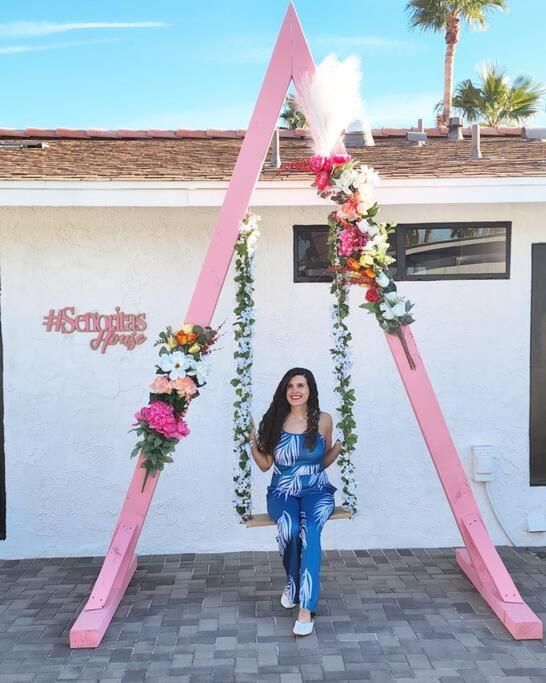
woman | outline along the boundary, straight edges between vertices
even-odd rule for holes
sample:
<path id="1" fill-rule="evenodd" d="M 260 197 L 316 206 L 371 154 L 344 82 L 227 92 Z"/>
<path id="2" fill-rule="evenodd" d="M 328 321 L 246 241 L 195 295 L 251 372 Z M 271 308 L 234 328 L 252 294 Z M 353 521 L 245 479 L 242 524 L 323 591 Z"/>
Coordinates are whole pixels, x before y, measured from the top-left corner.
<path id="1" fill-rule="evenodd" d="M 335 507 L 334 492 L 338 489 L 330 483 L 324 470 L 338 457 L 341 446 L 339 440 L 331 447 L 333 423 L 331 415 L 320 411 L 317 387 L 313 374 L 307 369 L 297 367 L 287 371 L 278 385 L 271 403 L 260 424 L 257 437 L 253 420 L 251 436 L 252 455 L 259 468 L 265 472 L 273 465 L 273 473 L 271 483 L 267 490 L 267 512 L 277 525 L 279 551 L 287 576 L 287 585 L 281 597 L 281 604 L 289 609 L 299 602 L 300 610 L 292 632 L 298 635 L 308 635 L 313 631 L 315 614 L 320 592 L 321 530 Z"/>

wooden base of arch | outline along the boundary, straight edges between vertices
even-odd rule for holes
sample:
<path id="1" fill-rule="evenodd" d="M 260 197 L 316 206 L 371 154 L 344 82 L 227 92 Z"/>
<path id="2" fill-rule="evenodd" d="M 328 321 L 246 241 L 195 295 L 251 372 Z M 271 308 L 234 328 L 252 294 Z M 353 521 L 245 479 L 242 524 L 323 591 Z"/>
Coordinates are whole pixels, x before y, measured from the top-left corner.
<path id="1" fill-rule="evenodd" d="M 476 502 L 410 330 L 405 329 L 406 342 L 417 367 L 411 371 L 399 338 L 387 334 L 386 338 L 466 548 L 457 548 L 456 555 L 458 564 L 512 635 L 519 639 L 542 639 L 543 623 L 523 601 L 495 548 L 484 525 Z M 239 222 L 245 215 L 291 80 L 299 92 L 302 75 L 314 72 L 315 66 L 294 7 L 290 3 L 250 122 L 237 159 L 232 177 L 200 273 L 184 322 L 206 326 L 210 324 L 232 257 L 239 230 Z M 106 556 L 90 597 L 70 631 L 70 644 L 72 648 L 98 647 L 136 568 L 136 546 L 159 476 L 149 479 L 141 493 L 145 473 L 141 466 L 142 454 L 138 462 Z M 184 451 L 192 442 L 185 441 L 178 457 L 184 457 Z M 206 395 L 215 390 L 211 379 Z"/>

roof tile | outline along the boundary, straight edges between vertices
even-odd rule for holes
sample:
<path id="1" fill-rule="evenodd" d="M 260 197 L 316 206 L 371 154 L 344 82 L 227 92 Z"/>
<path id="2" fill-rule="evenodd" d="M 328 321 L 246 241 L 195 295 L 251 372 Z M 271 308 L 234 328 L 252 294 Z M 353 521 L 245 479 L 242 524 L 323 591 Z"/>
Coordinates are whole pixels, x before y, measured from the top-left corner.
<path id="1" fill-rule="evenodd" d="M 13 130 L 0 129 L 0 139 L 47 139 L 47 149 L 0 148 L 0 179 L 38 179 L 51 180 L 79 179 L 85 180 L 230 180 L 245 131 L 204 130 L 109 130 L 89 129 L 85 131 L 68 129 L 48 130 L 41 129 Z M 410 146 L 405 138 L 406 128 L 385 128 L 373 131 L 376 143 L 374 147 L 351 148 L 351 155 L 374 167 L 384 178 L 416 178 L 462 176 L 546 176 L 546 147 L 544 143 L 530 144 L 520 137 L 521 128 L 484 129 L 481 141 L 482 159 L 471 159 L 470 129 L 464 129 L 465 139 L 447 142 L 447 129 L 426 128 L 429 138 L 423 147 Z M 280 154 L 283 163 L 305 159 L 311 155 L 311 142 L 307 129 L 288 130 L 280 129 Z M 310 179 L 310 174 L 285 168 L 273 169 L 268 167 L 269 151 L 261 176 L 261 180 Z"/>

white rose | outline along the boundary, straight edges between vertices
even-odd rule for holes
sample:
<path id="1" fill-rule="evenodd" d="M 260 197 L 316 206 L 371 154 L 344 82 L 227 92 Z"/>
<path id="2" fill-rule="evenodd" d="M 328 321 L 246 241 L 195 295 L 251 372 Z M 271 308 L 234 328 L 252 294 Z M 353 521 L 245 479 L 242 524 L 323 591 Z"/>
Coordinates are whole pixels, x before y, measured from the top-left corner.
<path id="1" fill-rule="evenodd" d="M 367 234 L 371 235 L 371 229 L 376 226 L 372 226 L 367 220 L 362 220 L 357 223 L 357 226 L 361 232 Z"/>

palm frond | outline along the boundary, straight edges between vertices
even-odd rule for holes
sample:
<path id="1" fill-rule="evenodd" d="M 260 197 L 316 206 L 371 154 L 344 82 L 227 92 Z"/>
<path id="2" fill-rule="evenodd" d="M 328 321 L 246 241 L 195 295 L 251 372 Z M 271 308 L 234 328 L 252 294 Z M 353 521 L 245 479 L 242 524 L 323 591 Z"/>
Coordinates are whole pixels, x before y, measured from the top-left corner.
<path id="1" fill-rule="evenodd" d="M 405 9 L 409 16 L 409 25 L 410 29 L 420 29 L 424 31 L 438 32 L 445 29 L 450 8 L 450 2 L 447 0 L 408 0 Z"/>
<path id="2" fill-rule="evenodd" d="M 408 0 L 405 9 L 409 16 L 409 25 L 411 29 L 418 28 L 422 30 L 436 32 L 446 30 L 449 18 L 458 18 L 474 30 L 484 30 L 488 25 L 488 17 L 496 9 L 504 10 L 507 6 L 506 0 Z"/>
<path id="3" fill-rule="evenodd" d="M 546 94 L 543 84 L 533 80 L 530 76 L 523 74 L 518 75 L 512 82 L 506 73 L 506 69 L 496 62 L 487 62 L 478 69 L 478 83 L 473 83 L 470 79 L 460 82 L 456 87 L 452 102 L 454 108 L 458 109 L 469 122 L 480 122 L 490 126 L 497 126 L 503 124 L 521 124 L 540 111 L 541 105 L 540 99 Z"/>
<path id="4" fill-rule="evenodd" d="M 507 8 L 506 0 L 460 0 L 456 3 L 459 7 L 458 13 L 461 19 L 473 30 L 485 30 L 488 26 L 488 17 L 497 9 L 503 11 Z"/>

